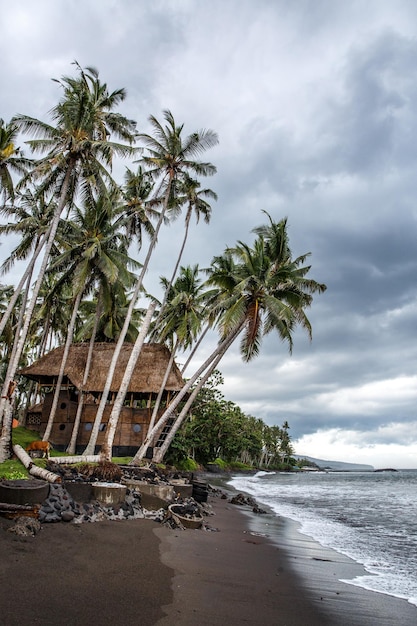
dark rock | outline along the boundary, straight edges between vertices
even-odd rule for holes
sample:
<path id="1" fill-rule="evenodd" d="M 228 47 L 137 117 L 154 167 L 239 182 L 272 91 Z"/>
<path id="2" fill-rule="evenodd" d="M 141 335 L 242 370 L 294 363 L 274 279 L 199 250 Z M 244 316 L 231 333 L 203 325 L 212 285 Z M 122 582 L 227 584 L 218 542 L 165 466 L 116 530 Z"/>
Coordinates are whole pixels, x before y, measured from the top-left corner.
<path id="1" fill-rule="evenodd" d="M 253 512 L 257 514 L 267 514 L 267 511 L 262 509 L 257 505 L 254 507 L 253 508 Z"/>
<path id="2" fill-rule="evenodd" d="M 73 520 L 75 516 L 75 515 L 73 511 L 66 510 L 61 513 L 61 517 L 62 521 L 67 522 L 69 522 Z"/>
<path id="3" fill-rule="evenodd" d="M 53 513 L 54 511 L 54 510 L 53 506 L 49 505 L 49 503 L 45 503 L 48 501 L 46 501 L 42 504 L 41 511 L 45 513 L 45 514 L 49 513 Z"/>

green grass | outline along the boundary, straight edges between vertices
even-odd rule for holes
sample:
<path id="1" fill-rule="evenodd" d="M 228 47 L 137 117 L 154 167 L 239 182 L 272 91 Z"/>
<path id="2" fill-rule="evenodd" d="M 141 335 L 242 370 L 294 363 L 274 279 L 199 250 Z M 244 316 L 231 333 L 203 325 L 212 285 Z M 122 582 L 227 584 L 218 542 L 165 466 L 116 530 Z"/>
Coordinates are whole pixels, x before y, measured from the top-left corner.
<path id="1" fill-rule="evenodd" d="M 15 480 L 29 478 L 29 473 L 18 459 L 10 459 L 0 464 L 0 479 Z M 41 440 L 40 434 L 20 426 L 13 429 L 12 434 L 12 439 L 13 445 L 19 444 L 24 449 L 33 441 Z M 131 456 L 128 457 L 115 457 L 111 460 L 117 464 L 128 464 L 132 458 Z M 37 458 L 32 461 L 39 467 L 45 468 L 47 461 L 45 458 Z M 51 448 L 50 453 L 50 457 L 63 456 L 68 456 L 67 453 L 55 450 Z"/>
<path id="2" fill-rule="evenodd" d="M 10 459 L 0 464 L 0 479 L 14 480 L 25 479 L 29 477 L 29 474 L 20 461 L 16 459 Z"/>
<path id="3" fill-rule="evenodd" d="M 12 439 L 13 445 L 17 444 L 25 449 L 30 442 L 40 440 L 40 434 L 33 431 L 20 426 L 13 429 L 12 434 Z"/>

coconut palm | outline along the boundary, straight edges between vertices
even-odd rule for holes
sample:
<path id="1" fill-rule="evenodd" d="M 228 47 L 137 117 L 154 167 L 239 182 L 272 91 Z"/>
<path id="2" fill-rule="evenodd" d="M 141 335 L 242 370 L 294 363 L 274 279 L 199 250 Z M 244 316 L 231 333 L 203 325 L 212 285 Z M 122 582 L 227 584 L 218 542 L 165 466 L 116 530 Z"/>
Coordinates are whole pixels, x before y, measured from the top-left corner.
<path id="1" fill-rule="evenodd" d="M 203 319 L 203 312 L 205 304 L 206 296 L 199 274 L 199 269 L 197 265 L 191 267 L 182 267 L 179 276 L 169 290 L 166 307 L 162 316 L 158 316 L 156 323 L 157 327 L 154 332 L 160 342 L 168 342 L 170 349 L 170 356 L 153 409 L 148 430 L 152 430 L 155 423 L 163 395 L 178 349 L 187 350 L 197 338 Z M 146 453 L 146 449 L 140 447 L 137 456 Z M 166 286 L 168 282 L 166 278 L 161 280 L 162 284 Z"/>
<path id="2" fill-rule="evenodd" d="M 160 316 L 164 309 L 170 287 L 174 280 L 178 270 L 186 244 L 188 238 L 190 222 L 194 211 L 197 223 L 202 215 L 206 224 L 210 222 L 212 208 L 205 198 L 217 200 L 217 194 L 209 189 L 200 189 L 201 183 L 194 179 L 185 171 L 177 184 L 177 191 L 174 201 L 180 206 L 187 204 L 185 219 L 185 228 L 184 235 L 175 266 L 172 273 L 171 279 L 166 285 L 164 292 L 164 298 L 160 310 Z"/>
<path id="3" fill-rule="evenodd" d="M 308 254 L 293 259 L 288 243 L 285 219 L 277 224 L 271 223 L 281 235 L 281 243 L 279 255 L 276 248 L 273 256 L 269 246 L 262 235 L 258 235 L 252 247 L 240 242 L 234 247 L 225 251 L 226 262 L 220 262 L 216 258 L 211 271 L 207 283 L 219 288 L 217 303 L 214 308 L 220 313 L 218 324 L 221 339 L 219 344 L 207 360 L 189 380 L 148 435 L 148 445 L 159 429 L 172 415 L 189 390 L 195 386 L 176 420 L 175 425 L 153 459 L 160 461 L 200 389 L 234 340 L 240 335 L 240 351 L 244 361 L 249 361 L 258 355 L 263 337 L 275 331 L 280 339 L 286 342 L 291 353 L 293 344 L 292 335 L 297 326 L 304 327 L 311 339 L 311 326 L 304 310 L 311 305 L 313 299 L 312 294 L 326 290 L 326 286 L 306 277 L 311 267 L 302 265 Z M 224 272 L 224 267 L 229 267 L 229 275 Z M 199 384 L 195 384 L 200 377 Z"/>
<path id="4" fill-rule="evenodd" d="M 140 133 L 138 136 L 145 145 L 147 151 L 142 157 L 140 162 L 158 183 L 155 199 L 162 199 L 162 206 L 157 224 L 144 261 L 141 273 L 138 278 L 126 319 L 113 355 L 101 400 L 93 427 L 90 442 L 87 447 L 85 453 L 90 455 L 98 435 L 98 431 L 104 412 L 112 380 L 119 356 L 134 307 L 141 291 L 144 277 L 147 271 L 160 229 L 170 207 L 176 208 L 173 200 L 176 188 L 175 183 L 180 180 L 184 172 L 192 172 L 198 175 L 213 175 L 217 170 L 212 164 L 194 160 L 203 152 L 217 143 L 217 136 L 213 131 L 205 130 L 193 133 L 184 139 L 182 135 L 183 125 L 177 126 L 171 112 L 165 111 L 164 116 L 167 123 L 165 127 L 153 116 L 149 118 L 153 131 L 152 135 Z M 131 352 L 126 378 L 130 379 L 135 365 L 140 353 L 141 332 Z M 109 453 L 108 438 L 105 446 L 107 456 Z M 119 399 L 115 401 L 120 407 L 123 403 Z M 112 429 L 105 433 L 109 439 Z"/>
<path id="5" fill-rule="evenodd" d="M 114 284 L 102 283 L 91 298 L 83 300 L 80 307 L 80 327 L 77 331 L 75 339 L 76 342 L 89 341 L 93 335 L 96 342 L 108 342 L 115 343 L 119 337 L 126 315 L 130 302 L 130 297 L 126 287 L 127 286 L 118 281 Z M 135 341 L 143 314 L 143 310 L 135 309 L 126 336 L 126 341 L 132 343 Z"/>
<path id="6" fill-rule="evenodd" d="M 7 388 L 14 377 L 25 341 L 30 322 L 57 230 L 60 216 L 65 206 L 70 208 L 78 191 L 86 198 L 94 191 L 105 191 L 105 181 L 114 186 L 113 180 L 109 173 L 114 156 L 129 157 L 135 152 L 132 146 L 135 136 L 135 123 L 112 110 L 123 101 L 126 94 L 122 88 L 110 93 L 106 84 L 99 81 L 98 72 L 93 68 L 82 69 L 76 62 L 76 68 L 78 73 L 77 77 L 64 77 L 58 82 L 63 90 L 63 96 L 60 101 L 51 111 L 54 126 L 25 115 L 17 115 L 12 121 L 20 131 L 32 133 L 35 138 L 27 142 L 34 153 L 46 154 L 35 164 L 33 175 L 41 180 L 40 193 L 52 194 L 57 200 L 57 207 L 51 225 L 38 276 L 27 311 L 16 354 L 10 373 L 10 380 L 4 381 Z M 128 142 L 128 145 L 109 141 L 112 135 Z M 0 436 L 0 462 L 4 457 L 2 450 L 2 439 Z"/>
<path id="7" fill-rule="evenodd" d="M 125 175 L 121 201 L 118 206 L 116 211 L 120 213 L 119 221 L 120 227 L 123 228 L 129 241 L 136 240 L 140 251 L 142 245 L 144 232 L 151 241 L 154 234 L 154 227 L 152 223 L 152 219 L 158 219 L 159 215 L 157 209 L 158 201 L 150 197 L 154 187 L 152 176 L 146 172 L 145 173 L 140 165 L 135 173 L 127 167 Z"/>
<path id="8" fill-rule="evenodd" d="M 13 121 L 6 125 L 4 120 L 0 118 L 0 202 L 5 205 L 7 201 L 13 202 L 15 195 L 12 172 L 25 175 L 32 161 L 23 157 L 21 150 L 15 145 L 19 129 Z"/>
<path id="9" fill-rule="evenodd" d="M 17 300 L 25 286 L 30 286 L 34 267 L 49 232 L 51 221 L 56 205 L 53 201 L 46 202 L 43 196 L 39 195 L 28 189 L 25 193 L 19 196 L 18 203 L 1 207 L 0 213 L 11 220 L 6 224 L 0 225 L 0 234 L 20 236 L 20 241 L 3 263 L 0 269 L 1 274 L 9 272 L 16 261 L 22 261 L 30 258 L 25 271 L 17 287 L 10 298 L 8 306 L 1 316 L 0 327 L 0 335 L 12 312 Z"/>
<path id="10" fill-rule="evenodd" d="M 75 326 L 82 297 L 93 289 L 94 285 L 107 283 L 113 286 L 117 280 L 128 287 L 132 284 L 133 278 L 128 269 L 138 268 L 138 263 L 129 257 L 126 253 L 125 239 L 114 227 L 114 220 L 112 220 L 112 196 L 102 196 L 95 202 L 87 202 L 83 211 L 75 207 L 73 219 L 68 223 L 67 240 L 64 251 L 51 263 L 50 270 L 54 272 L 64 270 L 55 287 L 59 290 L 62 285 L 72 283 L 73 299 L 72 314 L 68 328 L 63 355 L 47 426 L 43 437 L 45 441 L 49 440 L 53 422 L 58 404 L 61 384 L 63 379 L 66 363 L 73 338 Z"/>

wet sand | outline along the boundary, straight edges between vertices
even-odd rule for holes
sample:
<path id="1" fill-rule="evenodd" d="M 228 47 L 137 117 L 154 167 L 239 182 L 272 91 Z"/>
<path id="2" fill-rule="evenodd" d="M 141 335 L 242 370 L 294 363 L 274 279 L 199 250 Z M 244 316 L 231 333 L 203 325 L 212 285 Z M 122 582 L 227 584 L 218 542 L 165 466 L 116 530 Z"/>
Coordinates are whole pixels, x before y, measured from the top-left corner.
<path id="1" fill-rule="evenodd" d="M 173 530 L 150 520 L 136 520 L 75 525 L 62 523 L 45 525 L 36 537 L 20 538 L 6 531 L 13 521 L 0 519 L 0 623 L 4 626 L 14 626 L 29 623 L 45 626 L 86 626 L 93 623 L 105 625 L 178 626 L 254 625 L 293 626 L 407 626 L 416 623 L 417 609 L 408 603 L 341 583 L 338 579 L 357 571 L 358 566 L 347 559 L 324 549 L 300 534 L 292 523 L 270 515 L 256 516 L 217 496 L 208 498 L 217 515 L 207 518 L 208 525 L 220 532 L 197 530 Z"/>

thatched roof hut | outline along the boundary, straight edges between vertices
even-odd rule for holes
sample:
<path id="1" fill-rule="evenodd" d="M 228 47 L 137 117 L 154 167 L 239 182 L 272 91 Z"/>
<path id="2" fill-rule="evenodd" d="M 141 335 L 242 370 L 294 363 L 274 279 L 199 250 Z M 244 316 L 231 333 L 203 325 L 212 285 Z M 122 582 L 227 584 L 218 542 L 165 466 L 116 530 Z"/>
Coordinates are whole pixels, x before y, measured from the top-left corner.
<path id="1" fill-rule="evenodd" d="M 86 384 L 82 385 L 89 347 L 89 343 L 79 343 L 71 346 L 65 369 L 64 381 L 85 392 L 98 393 L 103 390 L 106 380 L 108 371 L 115 348 L 115 344 L 107 343 L 96 343 L 94 347 L 91 368 Z M 170 358 L 170 352 L 164 345 L 154 343 L 143 345 L 142 349 L 130 382 L 128 393 L 158 393 Z M 20 374 L 43 385 L 50 385 L 58 376 L 63 354 L 64 348 L 60 347 L 53 350 L 28 367 L 20 370 Z M 118 359 L 118 363 L 111 386 L 111 391 L 118 392 L 125 369 L 134 344 L 125 343 L 122 348 Z M 185 384 L 178 368 L 174 362 L 165 389 L 167 391 L 179 391 Z"/>
<path id="2" fill-rule="evenodd" d="M 77 451 L 82 451 L 88 442 L 100 399 L 105 385 L 109 367 L 115 350 L 115 344 L 105 343 L 95 343 L 88 381 L 83 385 L 83 381 L 89 348 L 88 342 L 71 346 L 65 369 L 63 382 L 49 440 L 58 449 L 65 449 L 70 440 L 79 403 L 80 397 L 84 396 L 76 445 Z M 171 356 L 169 350 L 161 344 L 144 344 L 132 376 L 118 423 L 113 444 L 113 454 L 123 455 L 132 455 L 141 444 L 148 427 L 156 400 Z M 20 374 L 37 382 L 42 387 L 43 403 L 38 407 L 30 407 L 27 412 L 26 426 L 43 435 L 49 418 L 55 389 L 63 356 L 63 347 L 53 350 L 28 367 L 21 370 Z M 122 348 L 111 386 L 109 398 L 105 408 L 97 441 L 98 448 L 103 443 L 105 432 L 114 401 L 121 384 L 124 372 L 133 348 L 132 344 L 125 343 Z M 157 418 L 169 403 L 172 396 L 182 388 L 184 384 L 180 371 L 174 362 L 163 392 L 163 396 Z"/>

